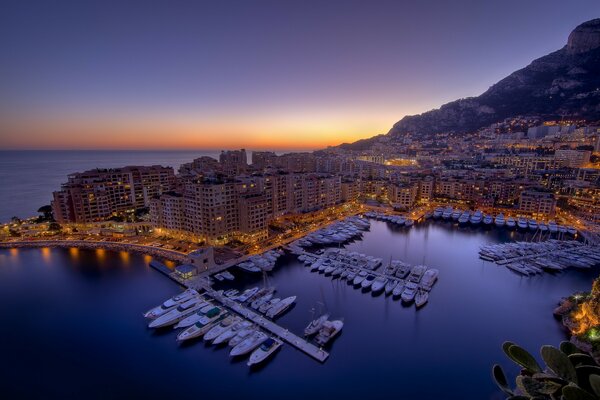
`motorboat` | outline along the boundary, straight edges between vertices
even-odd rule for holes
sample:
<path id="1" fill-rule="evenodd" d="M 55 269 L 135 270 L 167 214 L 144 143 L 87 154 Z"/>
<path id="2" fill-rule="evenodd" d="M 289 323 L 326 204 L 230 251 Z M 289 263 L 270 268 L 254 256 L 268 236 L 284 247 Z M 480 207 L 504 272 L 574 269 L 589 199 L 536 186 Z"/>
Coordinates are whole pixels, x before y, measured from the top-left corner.
<path id="1" fill-rule="evenodd" d="M 425 288 L 429 290 L 430 290 L 437 280 L 439 274 L 439 270 L 435 269 L 428 269 L 424 274 L 421 280 L 421 285 Z"/>
<path id="2" fill-rule="evenodd" d="M 375 276 L 370 274 L 366 277 L 366 278 L 362 280 L 361 284 L 361 288 L 364 289 L 368 290 L 372 287 L 371 286 L 375 279 Z"/>
<path id="3" fill-rule="evenodd" d="M 362 285 L 362 283 L 368 275 L 366 271 L 360 271 L 356 276 L 353 281 L 353 283 L 355 286 Z"/>
<path id="4" fill-rule="evenodd" d="M 516 223 L 515 219 L 511 216 L 509 216 L 506 221 L 506 224 L 507 228 L 512 229 L 514 229 L 516 227 Z"/>
<path id="5" fill-rule="evenodd" d="M 313 320 L 307 326 L 304 330 L 304 334 L 305 336 L 309 336 L 314 334 L 318 332 L 321 327 L 322 327 L 324 322 L 328 320 L 329 316 L 329 314 L 324 314 L 320 316 L 320 317 Z"/>
<path id="6" fill-rule="evenodd" d="M 254 309 L 256 310 L 257 309 L 261 306 L 266 303 L 273 298 L 274 294 L 275 293 L 271 292 L 253 301 L 250 306 Z"/>
<path id="7" fill-rule="evenodd" d="M 158 328 L 167 326 L 175 324 L 203 306 L 204 302 L 198 298 L 192 298 L 187 301 L 179 305 L 173 309 L 153 320 L 152 320 L 148 326 L 151 328 Z"/>
<path id="8" fill-rule="evenodd" d="M 244 291 L 243 293 L 235 298 L 235 300 L 240 301 L 238 302 L 243 303 L 245 302 L 259 291 L 259 287 L 254 287 Z"/>
<path id="9" fill-rule="evenodd" d="M 419 283 L 427 269 L 427 267 L 423 265 L 418 265 L 413 267 L 407 279 L 408 281 L 416 283 Z"/>
<path id="10" fill-rule="evenodd" d="M 577 233 L 577 229 L 571 226 L 568 226 L 567 228 L 567 232 L 571 235 L 576 235 Z"/>
<path id="11" fill-rule="evenodd" d="M 373 293 L 378 293 L 382 291 L 383 291 L 388 281 L 388 279 L 382 276 L 378 276 L 373 282 L 371 285 L 371 289 Z"/>
<path id="12" fill-rule="evenodd" d="M 504 215 L 501 213 L 497 215 L 494 222 L 497 227 L 502 227 L 505 225 L 506 221 Z"/>
<path id="13" fill-rule="evenodd" d="M 444 211 L 444 209 L 442 207 L 438 207 L 434 210 L 433 214 L 433 218 L 437 219 L 441 218 Z"/>
<path id="14" fill-rule="evenodd" d="M 455 221 L 457 221 L 460 217 L 462 215 L 462 211 L 458 209 L 454 209 L 451 215 L 451 219 Z"/>
<path id="15" fill-rule="evenodd" d="M 541 222 L 540 222 L 538 226 L 540 231 L 542 232 L 546 232 L 548 231 L 548 227 L 545 223 Z"/>
<path id="16" fill-rule="evenodd" d="M 558 226 L 554 220 L 552 220 L 548 222 L 548 228 L 551 233 L 555 233 L 558 232 Z"/>
<path id="17" fill-rule="evenodd" d="M 395 287 L 392 292 L 393 296 L 395 297 L 399 297 L 403 293 L 405 286 L 405 282 L 404 280 L 400 280 Z"/>
<path id="18" fill-rule="evenodd" d="M 419 308 L 423 306 L 427 303 L 429 294 L 427 291 L 420 289 L 419 288 L 415 296 L 415 304 L 417 308 Z"/>
<path id="19" fill-rule="evenodd" d="M 412 227 L 414 225 L 415 221 L 413 219 L 409 218 L 408 217 L 405 221 L 404 225 L 407 227 Z"/>
<path id="20" fill-rule="evenodd" d="M 483 218 L 483 215 L 481 211 L 479 210 L 478 210 L 470 216 L 469 220 L 471 224 L 475 225 L 479 225 L 481 222 Z"/>
<path id="21" fill-rule="evenodd" d="M 283 344 L 281 340 L 272 338 L 268 338 L 256 349 L 252 353 L 247 363 L 248 366 L 256 365 L 262 362 L 268 358 L 278 350 Z"/>
<path id="22" fill-rule="evenodd" d="M 214 324 L 212 328 L 208 330 L 204 336 L 204 341 L 211 341 L 215 339 L 219 336 L 226 331 L 231 329 L 235 324 L 241 321 L 240 317 L 229 316 L 221 320 L 218 324 Z"/>
<path id="23" fill-rule="evenodd" d="M 415 297 L 418 287 L 416 283 L 412 282 L 407 282 L 401 296 L 402 301 L 405 303 L 409 303 L 413 301 Z"/>
<path id="24" fill-rule="evenodd" d="M 538 224 L 536 220 L 534 219 L 530 219 L 527 221 L 528 225 L 528 226 L 531 231 L 536 231 L 538 228 Z"/>
<path id="25" fill-rule="evenodd" d="M 517 223 L 518 228 L 522 230 L 524 230 L 528 228 L 528 224 L 526 219 L 523 217 L 519 217 Z"/>
<path id="26" fill-rule="evenodd" d="M 268 309 L 265 315 L 270 318 L 274 318 L 281 314 L 285 311 L 295 302 L 296 298 L 296 296 L 291 296 L 282 300 L 276 304 L 272 307 Z"/>
<path id="27" fill-rule="evenodd" d="M 209 320 L 204 320 L 196 322 L 195 324 L 181 331 L 177 336 L 177 341 L 181 342 L 187 340 L 192 340 L 190 339 L 201 337 L 208 332 L 211 328 L 229 315 L 227 312 L 224 312 Z"/>
<path id="28" fill-rule="evenodd" d="M 256 331 L 240 343 L 231 349 L 230 356 L 234 357 L 243 355 L 253 350 L 259 346 L 267 339 L 267 335 L 260 331 Z"/>
<path id="29" fill-rule="evenodd" d="M 332 321 L 325 321 L 318 334 L 315 339 L 315 341 L 319 346 L 323 346 L 333 339 L 342 329 L 344 325 L 341 320 L 334 320 Z"/>
<path id="30" fill-rule="evenodd" d="M 471 215 L 469 211 L 464 211 L 460 216 L 458 220 L 459 224 L 463 225 L 468 223 Z"/>
<path id="31" fill-rule="evenodd" d="M 279 298 L 273 298 L 264 304 L 259 307 L 259 312 L 264 313 L 268 311 L 268 310 L 282 300 Z"/>
<path id="32" fill-rule="evenodd" d="M 220 308 L 214 306 L 213 304 L 205 303 L 206 305 L 202 307 L 197 311 L 178 322 L 174 327 L 174 329 L 185 328 L 190 326 L 202 319 L 205 316 L 210 313 L 211 315 L 216 313 L 217 315 L 221 312 Z"/>
<path id="33" fill-rule="evenodd" d="M 403 279 L 409 274 L 411 270 L 411 266 L 409 264 L 403 263 L 402 264 L 401 263 L 396 271 L 395 276 L 401 279 Z"/>
<path id="34" fill-rule="evenodd" d="M 385 286 L 385 294 L 388 295 L 392 294 L 392 293 L 394 289 L 398 284 L 398 281 L 394 279 L 389 279 Z"/>
<path id="35" fill-rule="evenodd" d="M 154 319 L 162 315 L 171 310 L 180 304 L 186 301 L 195 296 L 198 296 L 198 292 L 193 289 L 188 289 L 183 292 L 172 297 L 164 302 L 160 305 L 153 308 L 144 313 L 144 317 L 151 319 Z"/>
<path id="36" fill-rule="evenodd" d="M 443 211 L 442 216 L 442 218 L 446 220 L 450 218 L 452 214 L 453 210 L 452 207 L 448 207 Z"/>
<path id="37" fill-rule="evenodd" d="M 485 215 L 483 219 L 483 221 L 484 225 L 489 226 L 495 221 L 491 215 Z"/>
<path id="38" fill-rule="evenodd" d="M 228 341 L 229 346 L 234 347 L 236 346 L 258 330 L 254 327 L 251 326 L 246 328 L 242 329 Z"/>

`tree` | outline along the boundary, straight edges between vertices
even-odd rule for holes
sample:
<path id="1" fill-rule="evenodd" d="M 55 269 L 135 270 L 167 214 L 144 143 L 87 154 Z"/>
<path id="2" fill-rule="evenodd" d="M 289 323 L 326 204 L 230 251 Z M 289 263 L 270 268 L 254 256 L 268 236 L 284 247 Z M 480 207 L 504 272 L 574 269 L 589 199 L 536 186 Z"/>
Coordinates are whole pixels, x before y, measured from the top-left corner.
<path id="1" fill-rule="evenodd" d="M 43 217 L 42 217 L 44 221 L 54 221 L 53 212 L 51 205 L 42 205 L 37 211 L 43 215 Z"/>

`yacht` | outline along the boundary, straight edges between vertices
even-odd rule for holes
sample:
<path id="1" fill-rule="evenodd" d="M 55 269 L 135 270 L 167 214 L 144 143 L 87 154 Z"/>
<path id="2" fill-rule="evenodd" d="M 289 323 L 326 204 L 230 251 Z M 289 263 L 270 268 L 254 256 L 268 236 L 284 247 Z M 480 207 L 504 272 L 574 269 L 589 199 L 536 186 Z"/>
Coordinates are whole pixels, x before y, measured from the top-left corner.
<path id="1" fill-rule="evenodd" d="M 407 227 L 411 227 L 413 226 L 415 221 L 413 219 L 409 218 L 407 220 L 406 218 L 405 225 Z"/>
<path id="2" fill-rule="evenodd" d="M 405 282 L 404 280 L 400 280 L 393 290 L 392 293 L 394 297 L 399 297 L 403 293 L 405 286 Z"/>
<path id="3" fill-rule="evenodd" d="M 475 225 L 479 225 L 481 223 L 483 216 L 482 212 L 479 210 L 476 211 L 476 212 L 471 215 L 469 219 L 471 224 Z"/>
<path id="4" fill-rule="evenodd" d="M 253 287 L 253 288 L 245 290 L 243 293 L 235 298 L 238 302 L 243 303 L 245 302 L 259 291 L 259 287 Z"/>
<path id="5" fill-rule="evenodd" d="M 324 273 L 326 276 L 332 274 L 334 270 L 338 268 L 336 264 L 333 264 L 329 266 L 324 270 Z"/>
<path id="6" fill-rule="evenodd" d="M 222 319 L 218 324 L 214 324 L 212 328 L 208 330 L 204 336 L 204 341 L 212 341 L 225 332 L 233 328 L 235 324 L 241 321 L 241 318 L 232 316 Z"/>
<path id="7" fill-rule="evenodd" d="M 144 313 L 144 317 L 151 319 L 154 319 L 158 317 L 171 310 L 181 303 L 186 301 L 195 296 L 198 296 L 198 292 L 193 289 L 188 289 L 183 292 L 172 297 L 164 302 L 160 305 L 151 309 Z"/>
<path id="8" fill-rule="evenodd" d="M 392 293 L 394 289 L 398 284 L 398 281 L 394 279 L 389 279 L 385 286 L 385 294 L 388 295 L 392 294 Z"/>
<path id="9" fill-rule="evenodd" d="M 200 309 L 178 322 L 174 327 L 174 329 L 185 328 L 190 326 L 202 319 L 205 316 L 210 313 L 211 315 L 216 313 L 216 314 L 220 313 L 221 309 L 213 305 L 208 303 L 204 303 L 207 305 L 201 307 Z"/>
<path id="10" fill-rule="evenodd" d="M 329 314 L 324 314 L 319 317 L 319 318 L 312 320 L 309 324 L 304 330 L 304 334 L 305 336 L 309 336 L 314 334 L 318 332 L 321 327 L 322 327 L 324 322 L 328 320 L 329 316 Z"/>
<path id="11" fill-rule="evenodd" d="M 451 215 L 452 220 L 457 221 L 460 217 L 462 215 L 462 211 L 458 209 L 454 209 L 454 210 Z"/>
<path id="12" fill-rule="evenodd" d="M 201 337 L 216 324 L 217 324 L 228 316 L 228 312 L 224 312 L 209 321 L 207 320 L 197 322 L 193 325 L 181 331 L 177 336 L 177 341 L 181 342 L 187 340 L 193 339 L 194 338 Z"/>
<path id="13" fill-rule="evenodd" d="M 239 294 L 239 290 L 235 289 L 230 289 L 226 291 L 224 293 L 225 297 L 232 298 L 238 295 Z"/>
<path id="14" fill-rule="evenodd" d="M 553 220 L 552 220 L 548 222 L 548 228 L 551 233 L 556 233 L 558 231 L 558 227 L 555 221 Z"/>
<path id="15" fill-rule="evenodd" d="M 252 353 L 247 364 L 249 366 L 255 365 L 260 363 L 267 359 L 279 349 L 283 345 L 282 341 L 278 339 L 268 338 L 256 349 Z"/>
<path id="16" fill-rule="evenodd" d="M 281 314 L 285 311 L 295 302 L 296 298 L 296 296 L 291 296 L 282 300 L 276 304 L 272 307 L 268 309 L 265 315 L 270 318 L 274 318 Z"/>
<path id="17" fill-rule="evenodd" d="M 361 288 L 364 289 L 368 290 L 372 287 L 371 286 L 375 279 L 375 276 L 369 274 L 366 278 L 362 280 L 361 284 Z"/>
<path id="18" fill-rule="evenodd" d="M 483 221 L 484 225 L 489 226 L 494 222 L 493 217 L 490 215 L 485 215 L 483 219 Z"/>
<path id="19" fill-rule="evenodd" d="M 430 290 L 437 280 L 439 274 L 439 270 L 435 269 L 428 269 L 424 274 L 421 280 L 421 285 L 425 288 Z"/>
<path id="20" fill-rule="evenodd" d="M 576 235 L 577 233 L 577 229 L 571 226 L 568 226 L 567 228 L 567 232 L 572 235 Z"/>
<path id="21" fill-rule="evenodd" d="M 506 221 L 506 226 L 510 229 L 514 229 L 516 227 L 516 223 L 514 218 L 511 216 L 509 216 Z"/>
<path id="22" fill-rule="evenodd" d="M 433 218 L 437 219 L 441 218 L 444 211 L 445 210 L 441 207 L 439 207 L 435 209 L 433 213 Z"/>
<path id="23" fill-rule="evenodd" d="M 248 328 L 252 325 L 251 322 L 243 320 L 232 325 L 230 329 L 222 333 L 214 339 L 213 344 L 217 345 L 223 343 L 227 342 L 235 336 L 241 331 Z"/>
<path id="24" fill-rule="evenodd" d="M 468 223 L 471 215 L 469 211 L 464 211 L 460 216 L 458 220 L 459 224 L 461 224 L 463 225 Z"/>
<path id="25" fill-rule="evenodd" d="M 545 223 L 541 222 L 540 222 L 538 226 L 540 230 L 540 231 L 544 232 L 548 231 L 548 227 Z"/>
<path id="26" fill-rule="evenodd" d="M 371 289 L 373 293 L 378 293 L 384 290 L 385 287 L 388 281 L 388 279 L 382 276 L 380 276 L 376 278 L 375 279 L 371 285 Z"/>
<path id="27" fill-rule="evenodd" d="M 356 276 L 353 281 L 353 284 L 356 286 L 361 285 L 367 276 L 367 272 L 365 271 L 360 271 Z"/>
<path id="28" fill-rule="evenodd" d="M 331 321 L 326 321 L 323 325 L 315 339 L 316 343 L 320 346 L 322 346 L 326 344 L 336 336 L 342 329 L 344 324 L 341 320 L 335 320 Z"/>
<path id="29" fill-rule="evenodd" d="M 266 312 L 272 307 L 281 301 L 281 299 L 279 298 L 273 298 L 261 306 L 259 308 L 259 312 L 264 313 Z"/>
<path id="30" fill-rule="evenodd" d="M 448 207 L 443 211 L 442 216 L 442 218 L 447 220 L 448 219 L 451 217 L 453 211 L 452 207 Z"/>
<path id="31" fill-rule="evenodd" d="M 274 294 L 275 293 L 271 292 L 253 301 L 250 306 L 252 308 L 256 310 L 257 309 L 261 306 L 266 303 L 273 298 Z"/>
<path id="32" fill-rule="evenodd" d="M 416 283 L 419 283 L 427 269 L 427 267 L 423 265 L 418 265 L 413 267 L 407 279 L 408 281 Z"/>
<path id="33" fill-rule="evenodd" d="M 234 280 L 235 278 L 233 274 L 232 274 L 228 271 L 224 271 L 220 274 L 227 280 Z"/>
<path id="34" fill-rule="evenodd" d="M 538 224 L 536 220 L 534 219 L 530 219 L 527 221 L 528 225 L 528 226 L 531 231 L 536 231 L 538 228 Z"/>
<path id="35" fill-rule="evenodd" d="M 396 271 L 395 276 L 401 279 L 403 279 L 409 274 L 411 270 L 411 266 L 409 264 L 403 263 L 402 264 L 401 263 Z"/>
<path id="36" fill-rule="evenodd" d="M 502 227 L 504 226 L 506 222 L 503 214 L 501 213 L 497 215 L 494 222 L 497 227 Z"/>
<path id="37" fill-rule="evenodd" d="M 240 343 L 231 349 L 230 356 L 234 357 L 243 355 L 253 350 L 259 346 L 267 339 L 267 335 L 259 331 L 255 331 L 255 332 L 245 339 Z"/>
<path id="38" fill-rule="evenodd" d="M 561 233 L 565 233 L 567 232 L 567 228 L 566 227 L 562 225 L 558 225 L 558 231 Z"/>
<path id="39" fill-rule="evenodd" d="M 524 230 L 528 228 L 527 220 L 523 217 L 519 217 L 517 223 L 518 228 L 522 230 Z"/>
<path id="40" fill-rule="evenodd" d="M 419 308 L 423 306 L 427 303 L 429 294 L 427 291 L 420 289 L 416 292 L 415 299 L 415 304 L 417 308 Z"/>
<path id="41" fill-rule="evenodd" d="M 262 270 L 259 266 L 255 265 L 252 261 L 246 261 L 237 265 L 238 267 L 239 268 L 247 272 L 258 273 L 256 272 L 261 272 Z"/>
<path id="42" fill-rule="evenodd" d="M 417 284 L 413 282 L 407 282 L 405 286 L 404 290 L 402 293 L 401 298 L 404 303 L 409 303 L 413 301 L 416 294 L 416 292 L 418 288 Z"/>
<path id="43" fill-rule="evenodd" d="M 234 347 L 236 346 L 251 335 L 257 331 L 254 327 L 251 326 L 246 328 L 239 330 L 239 332 L 231 338 L 228 343 L 230 347 Z"/>
<path id="44" fill-rule="evenodd" d="M 149 327 L 152 328 L 158 328 L 167 326 L 172 325 L 178 322 L 201 307 L 204 303 L 198 298 L 192 298 L 150 322 Z"/>

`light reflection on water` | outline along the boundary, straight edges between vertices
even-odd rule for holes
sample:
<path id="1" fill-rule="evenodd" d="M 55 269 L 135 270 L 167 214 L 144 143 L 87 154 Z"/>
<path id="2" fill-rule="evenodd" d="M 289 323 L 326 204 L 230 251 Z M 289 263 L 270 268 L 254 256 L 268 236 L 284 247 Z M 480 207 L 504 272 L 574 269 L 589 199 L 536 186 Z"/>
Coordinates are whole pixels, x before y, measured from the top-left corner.
<path id="1" fill-rule="evenodd" d="M 314 399 L 329 398 L 332 392 L 339 398 L 474 399 L 500 398 L 490 377 L 490 366 L 499 361 L 514 374 L 499 347 L 504 340 L 512 340 L 534 351 L 543 344 L 558 344 L 566 336 L 551 313 L 558 299 L 575 291 L 588 289 L 595 271 L 569 271 L 559 274 L 525 278 L 476 257 L 480 244 L 523 238 L 521 234 L 494 229 L 457 228 L 445 223 L 419 224 L 410 230 L 397 229 L 376 221 L 362 239 L 345 246 L 349 249 L 381 257 L 386 263 L 390 256 L 416 264 L 422 263 L 440 269 L 440 279 L 431 292 L 429 304 L 419 311 L 383 295 L 375 296 L 308 270 L 294 256 L 283 256 L 268 281 L 277 287 L 279 297 L 298 295 L 295 307 L 277 322 L 299 334 L 310 318 L 310 310 L 318 301 L 324 302 L 332 316 L 344 318 L 345 328 L 330 348 L 331 358 L 322 365 L 286 345 L 263 369 L 250 371 L 241 360 L 230 361 L 226 351 L 198 343 L 177 347 L 173 330 L 150 331 L 140 314 L 178 291 L 178 286 L 146 265 L 152 257 L 113 252 L 49 250 L 51 268 L 35 268 L 47 259 L 42 250 L 28 249 L 1 251 L 11 257 L 0 257 L 0 317 L 4 325 L 15 329 L 0 329 L 0 351 L 10 368 L 0 381 L 1 392 L 20 397 L 177 397 L 265 398 Z M 262 283 L 262 278 L 233 270 L 236 281 L 219 285 L 241 289 Z M 28 385 L 31 376 L 41 377 L 39 383 Z M 102 376 L 103 385 L 98 385 L 97 376 Z"/>

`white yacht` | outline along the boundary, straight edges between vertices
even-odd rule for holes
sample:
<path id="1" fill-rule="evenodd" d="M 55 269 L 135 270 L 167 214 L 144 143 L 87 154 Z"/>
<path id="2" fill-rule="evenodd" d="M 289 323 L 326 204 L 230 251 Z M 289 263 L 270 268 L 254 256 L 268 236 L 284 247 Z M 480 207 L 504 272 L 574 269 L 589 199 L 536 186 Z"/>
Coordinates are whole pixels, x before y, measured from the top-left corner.
<path id="1" fill-rule="evenodd" d="M 442 207 L 438 207 L 434 210 L 433 214 L 433 218 L 437 219 L 441 218 L 444 211 L 444 209 Z"/>
<path id="2" fill-rule="evenodd" d="M 329 314 L 324 314 L 319 317 L 319 318 L 312 320 L 309 324 L 304 330 L 304 334 L 305 336 L 309 336 L 315 334 L 322 326 L 324 322 L 328 320 L 329 316 Z"/>
<path id="3" fill-rule="evenodd" d="M 271 292 L 253 301 L 250 306 L 254 309 L 259 309 L 259 307 L 266 303 L 273 298 L 274 294 L 275 293 Z"/>
<path id="4" fill-rule="evenodd" d="M 176 323 L 201 307 L 203 303 L 199 298 L 192 298 L 150 322 L 149 327 L 152 328 L 158 328 L 171 325 Z"/>
<path id="5" fill-rule="evenodd" d="M 554 220 L 552 220 L 548 222 L 548 228 L 551 233 L 555 233 L 558 232 L 558 226 Z"/>
<path id="6" fill-rule="evenodd" d="M 394 297 L 399 297 L 403 293 L 405 286 L 405 282 L 404 280 L 400 280 L 393 290 L 392 293 Z"/>
<path id="7" fill-rule="evenodd" d="M 217 324 L 228 316 L 228 312 L 223 312 L 217 316 L 212 318 L 196 322 L 195 324 L 181 331 L 177 336 L 177 341 L 181 342 L 187 340 L 193 339 L 194 338 L 201 337 L 216 324 Z"/>
<path id="8" fill-rule="evenodd" d="M 228 316 L 230 317 L 225 318 L 208 330 L 204 336 L 204 341 L 211 341 L 215 339 L 223 333 L 229 330 L 237 323 L 241 321 L 241 317 Z"/>
<path id="9" fill-rule="evenodd" d="M 451 219 L 455 221 L 457 221 L 460 217 L 462 215 L 462 211 L 458 209 L 454 209 L 451 215 Z"/>
<path id="10" fill-rule="evenodd" d="M 412 282 L 408 282 L 405 286 L 404 290 L 402 293 L 401 298 L 404 303 L 409 303 L 413 301 L 417 291 L 418 287 L 416 283 Z"/>
<path id="11" fill-rule="evenodd" d="M 514 229 L 516 227 L 516 223 L 515 219 L 511 216 L 509 216 L 506 221 L 506 226 L 510 229 Z"/>
<path id="12" fill-rule="evenodd" d="M 577 229 L 571 226 L 568 226 L 567 228 L 567 232 L 572 235 L 576 235 L 577 233 Z"/>
<path id="13" fill-rule="evenodd" d="M 407 227 L 412 227 L 414 225 L 415 221 L 413 219 L 409 218 L 407 220 L 406 218 L 405 225 Z"/>
<path id="14" fill-rule="evenodd" d="M 495 219 L 495 225 L 498 227 L 502 227 L 505 225 L 506 221 L 503 214 L 501 213 L 497 215 Z"/>
<path id="15" fill-rule="evenodd" d="M 423 306 L 427 303 L 429 294 L 427 291 L 420 289 L 419 288 L 415 296 L 415 304 L 417 308 L 419 308 Z"/>
<path id="16" fill-rule="evenodd" d="M 371 286 L 375 279 L 375 276 L 369 274 L 366 278 L 362 280 L 361 284 L 361 288 L 364 289 L 368 290 L 372 287 Z"/>
<path id="17" fill-rule="evenodd" d="M 425 288 L 430 290 L 437 280 L 439 274 L 439 270 L 435 269 L 428 269 L 424 274 L 421 280 L 421 285 Z"/>
<path id="18" fill-rule="evenodd" d="M 236 346 L 244 340 L 249 337 L 256 332 L 257 332 L 257 328 L 253 326 L 246 328 L 239 331 L 234 337 L 230 339 L 228 343 L 230 347 L 234 347 Z"/>
<path id="19" fill-rule="evenodd" d="M 356 286 L 361 285 L 367 276 L 368 275 L 366 271 L 360 271 L 356 276 L 353 281 L 352 283 Z"/>
<path id="20" fill-rule="evenodd" d="M 234 299 L 240 302 L 240 303 L 244 303 L 245 302 L 251 297 L 257 293 L 259 289 L 258 287 L 253 287 L 253 288 L 245 290 L 243 293 L 236 298 Z"/>
<path id="21" fill-rule="evenodd" d="M 494 220 L 492 216 L 486 214 L 483 219 L 483 221 L 484 225 L 489 226 L 494 222 Z"/>
<path id="22" fill-rule="evenodd" d="M 398 281 L 394 279 L 389 279 L 385 286 L 385 294 L 388 295 L 392 294 L 392 293 L 394 289 L 398 284 Z"/>
<path id="23" fill-rule="evenodd" d="M 331 321 L 326 321 L 323 325 L 315 339 L 316 343 L 320 346 L 322 346 L 326 344 L 336 336 L 342 329 L 344 325 L 341 320 L 335 320 Z"/>
<path id="24" fill-rule="evenodd" d="M 373 282 L 371 285 L 371 289 L 373 293 L 378 293 L 382 291 L 383 291 L 388 281 L 388 279 L 382 276 L 378 276 Z"/>
<path id="25" fill-rule="evenodd" d="M 527 222 L 530 230 L 535 231 L 538 229 L 538 224 L 536 220 L 534 219 L 529 219 Z"/>
<path id="26" fill-rule="evenodd" d="M 269 309 L 267 311 L 265 315 L 270 318 L 274 318 L 281 314 L 285 311 L 295 302 L 296 298 L 296 296 L 291 296 L 282 300 Z"/>
<path id="27" fill-rule="evenodd" d="M 471 215 L 470 211 L 464 211 L 460 216 L 458 220 L 459 224 L 463 224 L 463 225 L 468 223 L 470 219 Z"/>
<path id="28" fill-rule="evenodd" d="M 469 219 L 471 224 L 475 225 L 479 225 L 481 222 L 483 218 L 483 215 L 481 211 L 479 210 L 476 211 L 476 212 L 471 215 Z"/>
<path id="29" fill-rule="evenodd" d="M 538 226 L 539 226 L 540 231 L 545 232 L 549 231 L 548 230 L 548 226 L 545 223 L 541 222 L 540 222 Z"/>
<path id="30" fill-rule="evenodd" d="M 267 335 L 259 331 L 255 331 L 255 332 L 238 344 L 232 348 L 230 352 L 230 356 L 234 357 L 243 355 L 253 350 L 259 346 L 267 339 Z"/>
<path id="31" fill-rule="evenodd" d="M 185 328 L 190 326 L 197 322 L 202 318 L 208 313 L 215 313 L 216 311 L 220 312 L 220 309 L 212 304 L 208 303 L 204 303 L 205 305 L 192 314 L 183 319 L 177 323 L 174 327 L 174 329 Z"/>
<path id="32" fill-rule="evenodd" d="M 264 313 L 268 311 L 268 310 L 282 300 L 279 298 L 273 298 L 264 304 L 259 307 L 259 312 Z"/>
<path id="33" fill-rule="evenodd" d="M 183 292 L 179 294 L 172 297 L 164 302 L 160 305 L 151 309 L 144 313 L 144 317 L 151 319 L 154 319 L 158 317 L 171 310 L 181 303 L 186 301 L 195 296 L 198 296 L 198 292 L 193 289 L 188 289 Z"/>
<path id="34" fill-rule="evenodd" d="M 416 283 L 419 283 L 427 269 L 427 267 L 423 265 L 418 265 L 413 267 L 407 279 L 408 281 Z"/>
<path id="35" fill-rule="evenodd" d="M 243 320 L 239 322 L 232 325 L 230 329 L 222 333 L 214 339 L 213 344 L 217 345 L 219 344 L 228 342 L 234 337 L 241 331 L 248 328 L 252 326 L 251 322 Z"/>
<path id="36" fill-rule="evenodd" d="M 447 220 L 448 219 L 450 218 L 453 212 L 453 211 L 452 207 L 448 207 L 443 211 L 442 216 L 442 218 Z"/>
<path id="37" fill-rule="evenodd" d="M 252 353 L 247 364 L 249 366 L 255 365 L 260 363 L 267 359 L 279 349 L 283 345 L 282 341 L 278 339 L 268 338 L 256 349 Z"/>
<path id="38" fill-rule="evenodd" d="M 527 220 L 523 217 L 519 217 L 517 223 L 518 228 L 522 230 L 524 230 L 528 228 Z"/>

